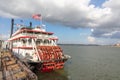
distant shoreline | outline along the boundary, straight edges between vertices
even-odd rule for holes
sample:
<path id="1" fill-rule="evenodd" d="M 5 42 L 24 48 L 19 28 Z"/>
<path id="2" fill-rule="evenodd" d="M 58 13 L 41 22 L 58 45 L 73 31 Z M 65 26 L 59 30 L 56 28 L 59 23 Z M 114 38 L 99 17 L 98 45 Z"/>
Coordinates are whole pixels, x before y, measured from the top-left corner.
<path id="1" fill-rule="evenodd" d="M 102 45 L 94 44 L 57 44 L 60 45 L 67 45 L 78 46 L 100 46 Z"/>

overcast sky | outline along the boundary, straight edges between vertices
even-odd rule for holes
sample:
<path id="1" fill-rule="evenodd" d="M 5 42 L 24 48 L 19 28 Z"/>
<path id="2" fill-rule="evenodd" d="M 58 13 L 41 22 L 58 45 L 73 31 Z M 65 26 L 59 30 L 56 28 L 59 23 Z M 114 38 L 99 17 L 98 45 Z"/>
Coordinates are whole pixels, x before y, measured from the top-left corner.
<path id="1" fill-rule="evenodd" d="M 68 35 L 64 35 L 64 37 L 59 37 L 63 39 L 60 40 L 60 42 L 66 42 L 70 41 L 69 43 L 76 43 L 74 42 L 80 43 L 87 43 L 110 44 L 120 42 L 120 8 L 120 1 L 118 0 L 0 0 L 0 18 L 4 19 L 17 18 L 15 19 L 24 18 L 30 18 L 32 14 L 41 13 L 42 16 L 44 21 L 47 23 L 52 24 L 56 24 L 55 27 L 59 26 L 58 29 L 61 28 L 60 29 L 62 33 L 62 29 L 70 30 L 71 31 L 70 35 L 72 32 L 72 30 L 76 32 L 75 30 L 78 30 L 76 31 L 80 33 L 79 34 L 76 38 L 79 40 L 77 41 L 72 39 L 74 38 L 73 37 L 69 37 L 70 40 L 69 40 L 64 41 L 65 36 L 67 36 Z M 78 38 L 85 36 L 86 36 L 86 38 Z M 2 36 L 6 37 L 8 36 L 4 35 Z M 85 40 L 80 40 L 82 39 L 87 39 Z M 60 28 L 60 24 L 62 27 Z M 60 36 L 59 34 L 56 35 Z M 1 22 L 0 25 L 2 25 Z M 82 42 L 85 41 L 87 42 Z M 57 32 L 56 30 L 55 32 Z M 67 28 L 64 28 L 65 27 Z M 82 30 L 84 31 L 81 31 Z M 73 35 L 74 37 L 74 34 Z M 73 42 L 71 41 L 72 40 Z"/>

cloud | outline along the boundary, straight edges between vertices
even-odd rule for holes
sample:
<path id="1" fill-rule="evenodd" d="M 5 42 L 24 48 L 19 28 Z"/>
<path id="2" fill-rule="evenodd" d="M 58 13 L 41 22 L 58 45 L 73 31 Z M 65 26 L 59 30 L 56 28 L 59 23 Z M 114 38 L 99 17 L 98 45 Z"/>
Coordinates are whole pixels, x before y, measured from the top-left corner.
<path id="1" fill-rule="evenodd" d="M 91 4 L 90 5 L 90 0 L 68 0 L 70 1 L 62 0 L 57 1 L 55 0 L 24 0 L 26 1 L 18 0 L 1 0 L 0 7 L 0 15 L 2 16 L 9 17 L 13 17 L 17 18 L 26 17 L 26 18 L 28 17 L 30 18 L 32 14 L 36 13 L 40 13 L 42 14 L 45 21 L 53 23 L 58 23 L 63 24 L 63 25 L 77 28 L 82 27 L 92 27 L 100 25 L 98 24 L 100 23 L 96 21 L 98 21 L 102 18 L 104 18 L 109 17 L 110 11 L 110 9 L 108 8 L 98 8 Z M 6 5 L 2 4 L 5 3 Z"/>
<path id="2" fill-rule="evenodd" d="M 35 13 L 41 13 L 43 17 L 43 21 L 44 20 L 51 23 L 58 23 L 69 27 L 76 28 L 90 27 L 95 28 L 93 32 L 92 30 L 92 35 L 90 36 L 97 37 L 101 37 L 120 38 L 118 35 L 120 30 L 120 23 L 117 21 L 120 21 L 120 15 L 119 17 L 120 12 L 120 8 L 119 10 L 120 5 L 120 1 L 118 0 L 107 0 L 100 6 L 102 7 L 97 7 L 93 4 L 90 4 L 91 0 L 68 0 L 70 1 L 64 0 L 0 0 L 0 16 L 5 17 L 12 18 L 10 17 L 19 18 L 31 18 L 31 15 Z M 115 33 L 113 32 L 118 31 Z"/>
<path id="3" fill-rule="evenodd" d="M 95 43 L 95 38 L 91 36 L 88 36 L 87 40 L 88 38 L 88 42 L 93 43 Z"/>
<path id="4" fill-rule="evenodd" d="M 100 37 L 104 38 L 115 39 L 120 39 L 120 29 L 118 28 L 119 29 L 114 28 L 110 28 L 106 29 L 102 28 L 98 28 L 96 29 L 92 32 L 91 36 L 98 38 L 102 38 Z"/>
<path id="5" fill-rule="evenodd" d="M 120 11 L 119 6 L 120 8 L 120 4 L 119 0 L 108 0 L 110 1 L 106 1 L 102 6 L 103 7 L 109 8 L 110 12 L 109 16 L 107 15 L 109 17 L 103 18 L 100 19 L 102 20 L 97 22 L 99 22 L 99 26 L 95 28 L 95 30 L 92 34 L 92 36 L 97 37 L 107 38 L 116 39 L 120 39 L 120 35 L 119 37 L 120 31 L 120 23 L 117 21 L 120 21 L 120 15 L 119 17 Z"/>

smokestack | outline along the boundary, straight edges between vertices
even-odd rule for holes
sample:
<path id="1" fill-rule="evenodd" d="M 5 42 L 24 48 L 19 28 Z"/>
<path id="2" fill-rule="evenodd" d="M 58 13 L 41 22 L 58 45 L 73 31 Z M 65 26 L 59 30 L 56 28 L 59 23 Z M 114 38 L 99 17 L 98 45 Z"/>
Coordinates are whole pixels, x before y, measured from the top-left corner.
<path id="1" fill-rule="evenodd" d="M 11 32 L 10 37 L 11 37 L 13 33 L 14 23 L 14 19 L 11 19 Z"/>
<path id="2" fill-rule="evenodd" d="M 32 29 L 32 22 L 30 22 L 30 26 Z"/>

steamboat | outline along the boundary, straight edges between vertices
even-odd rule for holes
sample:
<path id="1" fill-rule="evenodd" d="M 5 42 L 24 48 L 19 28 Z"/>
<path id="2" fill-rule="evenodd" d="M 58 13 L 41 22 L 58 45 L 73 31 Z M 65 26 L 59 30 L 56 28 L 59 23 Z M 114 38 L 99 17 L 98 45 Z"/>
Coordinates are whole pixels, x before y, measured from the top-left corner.
<path id="1" fill-rule="evenodd" d="M 42 72 L 53 71 L 51 70 L 61 69 L 63 68 L 66 60 L 70 58 L 70 56 L 68 55 L 63 54 L 63 51 L 59 45 L 57 45 L 58 37 L 57 37 L 53 35 L 55 33 L 51 32 L 47 32 L 45 28 L 41 25 L 39 25 L 35 27 L 32 26 L 32 23 L 30 23 L 30 26 L 25 26 L 21 25 L 19 29 L 15 31 L 13 31 L 14 25 L 14 19 L 12 19 L 11 22 L 12 23 L 11 28 L 11 37 L 7 40 L 9 49 L 11 49 L 13 54 L 23 62 L 29 66 L 31 69 L 31 67 L 35 67 L 38 70 Z"/>

